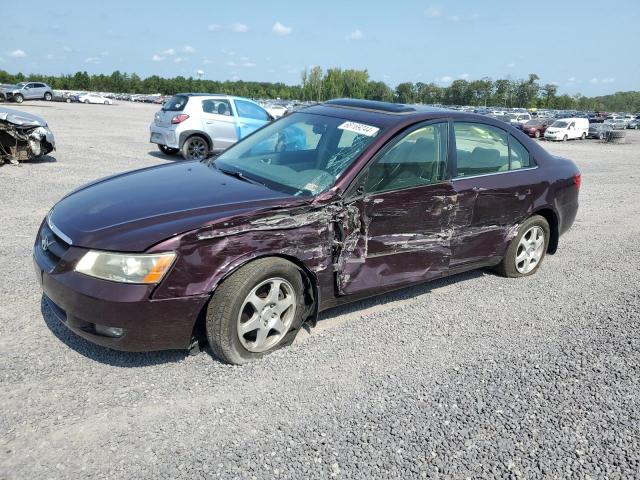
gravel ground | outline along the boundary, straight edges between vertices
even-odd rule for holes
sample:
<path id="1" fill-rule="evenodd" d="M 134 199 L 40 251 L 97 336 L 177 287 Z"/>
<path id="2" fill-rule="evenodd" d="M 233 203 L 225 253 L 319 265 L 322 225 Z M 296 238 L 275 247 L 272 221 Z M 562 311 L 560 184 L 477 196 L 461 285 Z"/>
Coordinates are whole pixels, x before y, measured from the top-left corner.
<path id="1" fill-rule="evenodd" d="M 42 216 L 65 192 L 98 176 L 169 161 L 149 144 L 147 127 L 156 108 L 146 105 L 95 106 L 33 103 L 17 107 L 46 117 L 56 135 L 59 150 L 45 160 L 0 168 L 0 201 L 2 206 L 0 299 L 0 478 L 368 478 L 490 478 L 640 478 L 640 186 L 640 132 L 629 132 L 627 145 L 607 145 L 588 140 L 544 145 L 551 151 L 574 159 L 583 172 L 580 213 L 572 230 L 562 238 L 558 254 L 548 257 L 538 274 L 528 279 L 503 279 L 483 270 L 469 273 L 325 312 L 317 328 L 301 334 L 293 346 L 245 367 L 218 364 L 207 352 L 191 358 L 180 352 L 129 354 L 96 347 L 69 333 L 42 306 L 31 262 L 31 244 Z"/>

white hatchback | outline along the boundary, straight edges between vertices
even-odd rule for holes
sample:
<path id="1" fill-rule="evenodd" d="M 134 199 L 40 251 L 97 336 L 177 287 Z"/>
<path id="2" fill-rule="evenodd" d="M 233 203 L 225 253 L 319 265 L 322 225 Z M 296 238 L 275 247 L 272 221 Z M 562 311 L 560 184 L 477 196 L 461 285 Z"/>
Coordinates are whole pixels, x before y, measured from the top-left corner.
<path id="1" fill-rule="evenodd" d="M 180 151 L 185 159 L 194 160 L 202 160 L 213 154 L 219 153 L 273 119 L 267 111 L 255 102 L 244 98 L 224 95 L 182 93 L 172 96 L 155 115 L 154 121 L 150 126 L 150 142 L 158 145 L 159 150 L 166 154 L 176 154 Z"/>

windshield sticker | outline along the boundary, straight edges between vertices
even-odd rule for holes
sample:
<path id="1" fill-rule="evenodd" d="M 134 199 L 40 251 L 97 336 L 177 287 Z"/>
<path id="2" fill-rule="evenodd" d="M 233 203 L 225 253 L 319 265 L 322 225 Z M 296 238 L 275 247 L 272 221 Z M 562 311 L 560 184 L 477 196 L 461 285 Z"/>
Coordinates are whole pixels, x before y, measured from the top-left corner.
<path id="1" fill-rule="evenodd" d="M 347 121 L 338 126 L 338 129 L 340 129 L 371 137 L 375 136 L 378 132 L 380 128 L 360 123 L 349 121 Z"/>

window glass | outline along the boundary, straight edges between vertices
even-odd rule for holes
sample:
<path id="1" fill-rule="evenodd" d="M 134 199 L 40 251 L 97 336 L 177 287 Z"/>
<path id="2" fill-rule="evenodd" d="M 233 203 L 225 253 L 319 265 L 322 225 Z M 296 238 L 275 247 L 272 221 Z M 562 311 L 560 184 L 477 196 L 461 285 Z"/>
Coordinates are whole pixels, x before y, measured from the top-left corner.
<path id="1" fill-rule="evenodd" d="M 270 119 L 266 111 L 259 106 L 251 102 L 236 99 L 235 102 L 239 117 L 247 118 L 266 121 Z"/>
<path id="2" fill-rule="evenodd" d="M 448 123 L 437 123 L 420 128 L 408 134 L 376 160 L 369 168 L 366 190 L 370 192 L 377 192 L 401 189 L 435 183 L 442 180 L 445 171 L 447 146 Z"/>
<path id="3" fill-rule="evenodd" d="M 182 95 L 175 95 L 168 100 L 164 105 L 162 109 L 164 111 L 183 111 L 189 99 L 189 97 Z"/>
<path id="4" fill-rule="evenodd" d="M 509 139 L 510 145 L 510 169 L 513 170 L 530 167 L 530 157 L 529 153 L 523 145 L 517 140 L 513 137 L 511 135 Z"/>
<path id="5" fill-rule="evenodd" d="M 204 113 L 218 114 L 221 115 L 230 116 L 232 115 L 231 106 L 229 101 L 224 99 L 208 99 L 202 101 L 202 108 Z"/>
<path id="6" fill-rule="evenodd" d="M 374 125 L 364 124 L 341 118 L 299 112 L 287 115 L 276 122 L 270 123 L 223 152 L 210 166 L 228 172 L 235 172 L 263 184 L 272 189 L 298 196 L 313 196 L 333 186 L 335 182 L 369 145 L 380 132 L 380 128 Z M 343 136 L 346 132 L 353 132 L 349 142 Z"/>
<path id="7" fill-rule="evenodd" d="M 464 177 L 502 172 L 509 170 L 509 157 L 508 138 L 506 132 L 496 127 L 477 123 L 456 122 L 454 127 L 455 131 L 457 162 L 457 177 Z"/>

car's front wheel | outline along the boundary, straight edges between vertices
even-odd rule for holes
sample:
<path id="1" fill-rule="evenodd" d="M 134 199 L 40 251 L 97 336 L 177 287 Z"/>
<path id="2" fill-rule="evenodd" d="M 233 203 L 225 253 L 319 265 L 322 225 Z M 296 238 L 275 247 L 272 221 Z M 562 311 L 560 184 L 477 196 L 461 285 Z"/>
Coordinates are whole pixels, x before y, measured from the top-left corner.
<path id="1" fill-rule="evenodd" d="M 197 136 L 192 136 L 185 141 L 182 148 L 182 154 L 185 159 L 190 160 L 202 160 L 206 159 L 209 155 L 209 147 L 207 141 L 203 137 Z"/>
<path id="2" fill-rule="evenodd" d="M 523 222 L 518 229 L 518 233 L 509 246 L 501 262 L 497 268 L 498 273 L 507 277 L 520 277 L 532 275 L 537 271 L 545 256 L 548 247 L 550 236 L 550 228 L 546 219 L 539 215 L 534 215 Z"/>
<path id="3" fill-rule="evenodd" d="M 23 103 L 24 98 L 23 95 L 19 94 L 16 94 L 14 97 L 14 101 L 17 103 Z"/>
<path id="4" fill-rule="evenodd" d="M 158 148 L 163 154 L 170 155 L 174 155 L 178 153 L 180 149 L 174 148 L 172 148 L 165 145 L 160 145 L 159 143 Z"/>
<path id="5" fill-rule="evenodd" d="M 568 140 L 568 136 L 566 135 L 565 134 L 562 140 L 564 142 L 566 142 Z"/>
<path id="6" fill-rule="evenodd" d="M 242 364 L 252 361 L 291 343 L 300 327 L 304 310 L 304 289 L 300 271 L 293 263 L 280 258 L 262 258 L 254 261 L 242 267 L 217 287 L 207 308 L 206 325 L 207 338 L 214 354 L 224 362 L 235 364 Z"/>

